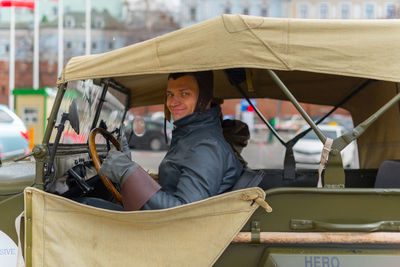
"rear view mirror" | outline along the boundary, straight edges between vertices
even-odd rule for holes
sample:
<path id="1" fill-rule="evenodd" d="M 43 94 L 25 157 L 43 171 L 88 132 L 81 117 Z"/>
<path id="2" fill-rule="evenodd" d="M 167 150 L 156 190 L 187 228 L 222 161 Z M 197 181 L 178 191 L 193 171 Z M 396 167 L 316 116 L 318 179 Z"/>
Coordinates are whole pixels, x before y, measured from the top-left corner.
<path id="1" fill-rule="evenodd" d="M 77 101 L 73 100 L 69 108 L 68 115 L 68 119 L 70 122 L 71 127 L 72 127 L 77 134 L 79 134 L 80 129 L 79 128 L 79 116 L 76 102 Z"/>

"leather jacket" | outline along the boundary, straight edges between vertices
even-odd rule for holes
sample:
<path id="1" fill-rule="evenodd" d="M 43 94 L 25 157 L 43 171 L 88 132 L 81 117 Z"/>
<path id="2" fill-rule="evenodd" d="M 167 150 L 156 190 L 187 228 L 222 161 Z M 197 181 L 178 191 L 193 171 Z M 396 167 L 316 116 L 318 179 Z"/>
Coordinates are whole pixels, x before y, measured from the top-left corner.
<path id="1" fill-rule="evenodd" d="M 159 182 L 162 188 L 145 203 L 142 209 L 161 209 L 168 208 L 204 199 L 224 192 L 230 189 L 235 183 L 241 174 L 243 167 L 230 146 L 225 140 L 223 134 L 220 120 L 221 114 L 221 109 L 217 105 L 206 110 L 202 114 L 195 112 L 174 122 L 175 127 L 172 133 L 172 138 L 170 147 L 159 167 Z"/>

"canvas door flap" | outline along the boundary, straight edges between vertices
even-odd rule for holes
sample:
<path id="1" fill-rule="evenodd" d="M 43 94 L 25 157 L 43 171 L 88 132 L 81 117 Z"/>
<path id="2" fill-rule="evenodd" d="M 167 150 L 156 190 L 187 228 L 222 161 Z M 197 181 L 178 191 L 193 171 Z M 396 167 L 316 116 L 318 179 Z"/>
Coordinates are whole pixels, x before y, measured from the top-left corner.
<path id="1" fill-rule="evenodd" d="M 32 188 L 26 188 L 25 195 L 30 194 L 26 207 L 32 207 L 32 258 L 33 266 L 180 266 L 184 265 L 197 266 L 208 266 L 212 265 L 240 230 L 258 206 L 254 201 L 247 201 L 245 196 L 257 194 L 264 199 L 266 194 L 259 188 L 252 188 L 231 192 L 190 204 L 164 210 L 125 212 L 109 211 L 88 206 Z"/>

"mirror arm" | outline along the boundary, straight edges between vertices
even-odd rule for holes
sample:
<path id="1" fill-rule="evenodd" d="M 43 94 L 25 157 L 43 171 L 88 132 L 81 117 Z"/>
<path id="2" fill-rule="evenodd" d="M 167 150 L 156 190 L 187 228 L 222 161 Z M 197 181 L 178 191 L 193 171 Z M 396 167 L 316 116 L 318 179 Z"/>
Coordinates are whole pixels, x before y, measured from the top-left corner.
<path id="1" fill-rule="evenodd" d="M 45 183 L 49 182 L 50 178 L 49 178 L 52 172 L 53 167 L 54 163 L 55 156 L 57 149 L 61 136 L 62 133 L 65 127 L 65 123 L 68 119 L 68 113 L 63 113 L 62 116 L 60 124 L 57 127 L 56 125 L 57 130 L 57 134 L 54 142 L 53 145 L 52 149 L 50 153 L 50 157 L 46 173 L 45 174 Z M 50 182 L 51 185 L 54 180 L 53 178 Z"/>
<path id="2" fill-rule="evenodd" d="M 50 138 L 54 125 L 56 122 L 57 115 L 65 92 L 67 87 L 67 82 L 63 84 L 59 85 L 58 93 L 57 94 L 50 114 L 47 120 L 49 120 L 48 121 L 42 142 L 42 144 L 47 145 L 49 142 Z"/>
<path id="3" fill-rule="evenodd" d="M 358 138 L 367 130 L 369 126 L 373 123 L 381 116 L 390 108 L 400 100 L 400 93 L 398 93 L 388 102 L 377 111 L 365 120 L 352 130 L 335 139 L 332 146 L 332 149 L 335 149 L 339 151 L 343 150 L 347 145 Z"/>
<path id="4" fill-rule="evenodd" d="M 315 132 L 318 137 L 321 141 L 323 143 L 325 143 L 326 139 L 325 135 L 322 132 L 317 126 L 315 123 L 304 110 L 296 99 L 285 85 L 280 79 L 275 72 L 271 70 L 267 70 L 272 79 L 279 87 L 282 91 L 288 98 L 299 112 L 306 121 Z"/>

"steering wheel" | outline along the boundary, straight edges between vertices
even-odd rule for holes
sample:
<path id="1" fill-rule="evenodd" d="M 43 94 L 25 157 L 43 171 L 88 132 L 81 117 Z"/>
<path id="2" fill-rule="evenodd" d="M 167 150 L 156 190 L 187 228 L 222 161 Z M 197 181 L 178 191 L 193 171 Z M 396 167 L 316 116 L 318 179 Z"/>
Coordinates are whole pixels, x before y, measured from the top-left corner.
<path id="1" fill-rule="evenodd" d="M 122 197 L 121 195 L 112 183 L 108 178 L 100 174 L 101 163 L 96 149 L 95 142 L 95 138 L 98 133 L 102 134 L 107 140 L 110 140 L 117 150 L 120 150 L 120 145 L 118 141 L 107 131 L 102 128 L 95 128 L 90 132 L 89 139 L 89 151 L 93 161 L 96 170 L 103 183 L 105 186 L 119 202 L 122 202 Z"/>

